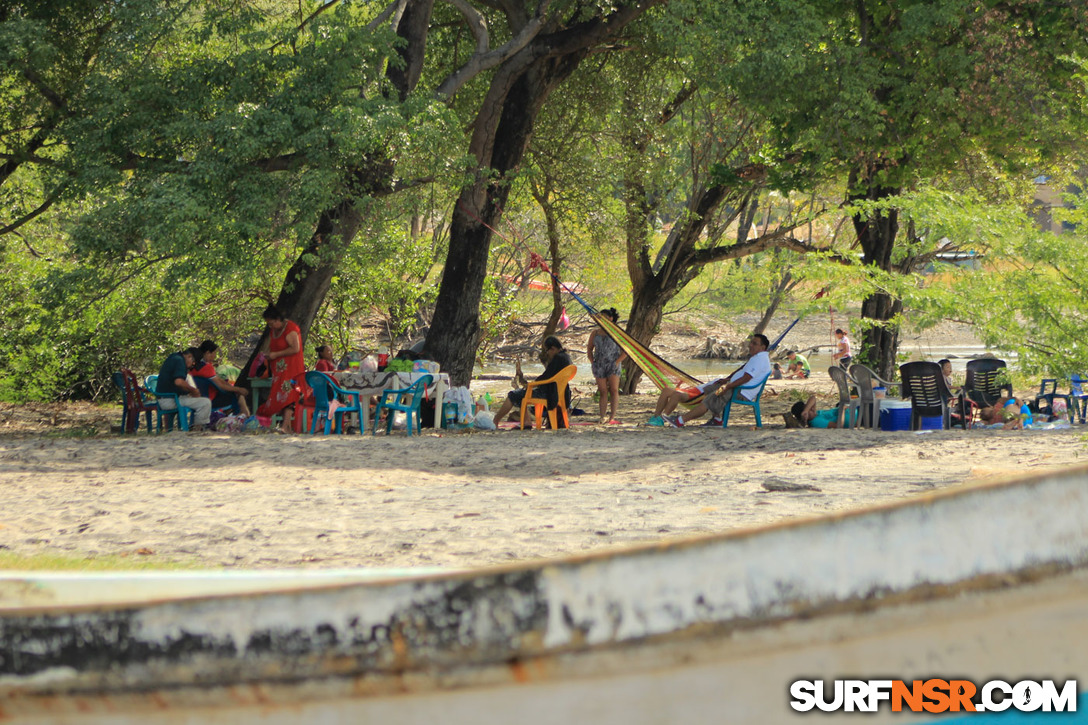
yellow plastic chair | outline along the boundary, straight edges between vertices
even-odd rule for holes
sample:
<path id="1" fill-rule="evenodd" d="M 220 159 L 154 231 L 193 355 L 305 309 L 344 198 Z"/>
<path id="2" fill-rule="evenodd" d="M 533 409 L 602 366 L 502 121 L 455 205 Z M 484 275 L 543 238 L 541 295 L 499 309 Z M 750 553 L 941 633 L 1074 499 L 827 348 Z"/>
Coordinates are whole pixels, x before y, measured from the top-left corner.
<path id="1" fill-rule="evenodd" d="M 558 424 L 558 416 L 561 411 L 564 428 L 569 427 L 569 415 L 566 403 L 566 393 L 569 383 L 577 372 L 577 366 L 571 364 L 552 377 L 544 380 L 535 380 L 529 383 L 521 405 L 520 418 L 520 426 L 524 429 L 527 410 L 533 405 L 535 416 L 535 427 L 540 430 L 542 418 L 542 409 L 547 409 L 551 428 L 556 431 Z M 548 408 L 548 400 L 544 397 L 534 397 L 534 390 L 546 385 L 555 383 L 558 394 L 558 404 L 553 408 Z"/>

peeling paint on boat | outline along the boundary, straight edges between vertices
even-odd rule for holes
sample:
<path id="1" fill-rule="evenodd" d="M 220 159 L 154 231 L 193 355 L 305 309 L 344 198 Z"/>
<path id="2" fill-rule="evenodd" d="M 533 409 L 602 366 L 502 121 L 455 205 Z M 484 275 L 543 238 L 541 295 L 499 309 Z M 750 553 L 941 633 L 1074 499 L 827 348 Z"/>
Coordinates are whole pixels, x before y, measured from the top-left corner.
<path id="1" fill-rule="evenodd" d="M 127 700 L 147 704 L 150 692 L 174 708 L 215 707 L 225 688 L 232 702 L 254 703 L 265 684 L 296 690 L 299 700 L 312 700 L 321 691 L 348 698 L 367 698 L 402 691 L 434 693 L 489 684 L 568 681 L 583 661 L 606 662 L 615 669 L 594 676 L 627 676 L 623 664 L 637 662 L 640 648 L 698 647 L 719 646 L 740 631 L 770 631 L 798 618 L 866 617 L 870 612 L 976 591 L 1001 590 L 1088 568 L 1088 468 L 948 492 L 875 509 L 748 531 L 519 566 L 348 583 L 333 582 L 281 591 L 228 593 L 162 601 L 132 600 L 74 606 L 12 606 L 0 611 L 0 722 L 16 703 L 21 714 L 78 700 L 92 711 Z"/>

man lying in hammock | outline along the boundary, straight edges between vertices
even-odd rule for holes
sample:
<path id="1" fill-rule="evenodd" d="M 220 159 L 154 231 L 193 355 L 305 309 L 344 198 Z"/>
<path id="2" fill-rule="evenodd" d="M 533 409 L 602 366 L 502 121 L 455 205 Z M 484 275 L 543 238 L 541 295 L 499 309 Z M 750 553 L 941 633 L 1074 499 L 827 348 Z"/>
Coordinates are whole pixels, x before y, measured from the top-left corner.
<path id="1" fill-rule="evenodd" d="M 709 410 L 719 421 L 734 388 L 746 385 L 753 381 L 761 381 L 772 371 L 768 351 L 769 339 L 761 334 L 755 334 L 749 340 L 749 358 L 746 364 L 726 378 L 722 378 L 696 387 L 666 388 L 660 394 L 653 418 L 648 421 L 648 425 L 682 427 L 687 423 L 700 417 Z M 704 400 L 689 413 L 673 417 L 669 415 L 679 404 L 696 399 L 699 395 L 705 395 Z M 740 394 L 749 400 L 753 400 L 758 390 L 742 390 Z"/>

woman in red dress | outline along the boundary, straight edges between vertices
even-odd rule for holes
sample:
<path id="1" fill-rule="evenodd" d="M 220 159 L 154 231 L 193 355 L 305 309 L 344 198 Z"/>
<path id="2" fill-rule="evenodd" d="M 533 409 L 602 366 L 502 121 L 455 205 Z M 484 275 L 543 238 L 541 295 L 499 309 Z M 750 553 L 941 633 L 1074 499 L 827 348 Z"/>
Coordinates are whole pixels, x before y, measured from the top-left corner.
<path id="1" fill-rule="evenodd" d="M 302 350 L 301 331 L 297 324 L 286 319 L 275 306 L 270 305 L 262 315 L 269 329 L 269 351 L 266 357 L 270 367 L 272 377 L 269 398 L 258 410 L 258 414 L 271 417 L 282 412 L 283 422 L 279 430 L 283 432 L 291 432 L 295 405 L 304 399 L 309 391 L 305 381 L 305 364 Z"/>

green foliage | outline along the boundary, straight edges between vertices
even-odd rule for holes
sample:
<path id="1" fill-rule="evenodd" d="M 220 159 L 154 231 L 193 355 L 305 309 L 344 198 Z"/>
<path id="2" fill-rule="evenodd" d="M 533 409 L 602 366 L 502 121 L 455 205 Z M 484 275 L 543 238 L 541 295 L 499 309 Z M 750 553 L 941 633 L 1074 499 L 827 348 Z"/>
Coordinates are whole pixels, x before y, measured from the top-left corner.
<path id="1" fill-rule="evenodd" d="M 208 336 L 229 344 L 257 328 L 256 311 L 279 292 L 286 271 L 310 242 L 323 212 L 354 204 L 363 228 L 351 246 L 336 251 L 339 267 L 312 334 L 346 349 L 359 318 L 378 314 L 396 336 L 426 322 L 442 257 L 449 204 L 477 164 L 466 141 L 487 83 L 473 83 L 445 103 L 423 90 L 404 100 L 390 91 L 384 70 L 400 61 L 389 25 L 368 27 L 379 8 L 370 3 L 165 3 L 160 0 L 41 0 L 7 2 L 0 11 L 0 226 L 11 229 L 0 238 L 0 400 L 98 396 L 121 364 L 152 372 L 167 352 Z M 988 343 L 1017 351 L 1025 368 L 1057 373 L 1088 370 L 1079 234 L 1057 237 L 1035 233 L 1019 211 L 1036 170 L 1059 167 L 1083 137 L 1084 7 L 1019 0 L 998 4 L 960 0 L 835 3 L 824 0 L 670 0 L 651 9 L 616 43 L 625 53 L 595 53 L 553 93 L 537 121 L 527 165 L 515 176 L 505 215 L 535 252 L 546 255 L 549 230 L 537 208 L 546 204 L 561 246 L 563 280 L 587 285 L 592 303 L 624 308 L 632 298 L 625 236 L 635 240 L 629 254 L 652 263 L 665 238 L 658 228 L 690 219 L 689 199 L 706 184 L 727 184 L 734 200 L 757 183 L 776 195 L 767 224 L 796 218 L 799 204 L 838 206 L 842 198 L 880 187 L 903 195 L 857 203 L 840 211 L 861 219 L 897 214 L 902 223 L 887 264 L 861 265 L 856 251 L 823 228 L 804 235 L 836 252 L 803 258 L 768 251 L 722 265 L 675 302 L 717 305 L 724 313 L 766 306 L 785 272 L 798 279 L 797 310 L 851 307 L 867 295 L 886 294 L 904 302 L 902 318 L 864 323 L 925 327 L 947 318 L 972 320 Z M 549 295 L 514 296 L 500 275 L 522 270 L 526 250 L 496 240 L 480 310 L 483 356 L 519 314 L 552 304 Z M 457 8 L 439 3 L 427 45 L 426 89 L 465 60 L 466 27 Z M 941 238 L 985 254 L 982 275 L 956 268 L 925 272 Z M 719 243 L 738 204 L 723 204 L 692 253 Z M 561 3 L 553 9 L 568 23 L 601 16 L 613 3 Z M 485 3 L 481 9 L 501 43 L 501 12 Z M 810 293 L 827 286 L 829 297 L 813 303 Z"/>
<path id="2" fill-rule="evenodd" d="M 130 556 L 123 554 L 82 558 L 63 553 L 38 553 L 30 555 L 11 551 L 0 551 L 0 570 L 17 571 L 98 571 L 156 569 L 190 569 L 197 568 L 197 564 L 188 564 L 146 555 Z"/>
<path id="3" fill-rule="evenodd" d="M 328 295 L 323 313 L 317 319 L 311 333 L 311 347 L 332 340 L 341 351 L 354 346 L 352 331 L 359 320 L 377 315 L 383 322 L 390 337 L 394 339 L 411 334 L 421 323 L 432 305 L 437 291 L 432 274 L 436 258 L 442 252 L 433 237 L 425 235 L 413 236 L 390 218 L 378 226 L 361 234 L 342 259 Z"/>
<path id="4" fill-rule="evenodd" d="M 177 289 L 174 294 L 163 294 L 163 279 L 152 274 L 136 275 L 127 280 L 108 282 L 115 288 L 111 294 L 101 294 L 105 284 L 97 270 L 75 268 L 43 270 L 40 260 L 29 261 L 9 251 L 4 257 L 9 274 L 0 284 L 0 351 L 0 400 L 12 402 L 96 397 L 104 393 L 112 394 L 110 376 L 123 365 L 142 375 L 156 371 L 166 354 L 199 341 L 201 333 L 211 332 L 200 323 L 206 300 L 195 285 Z"/>

